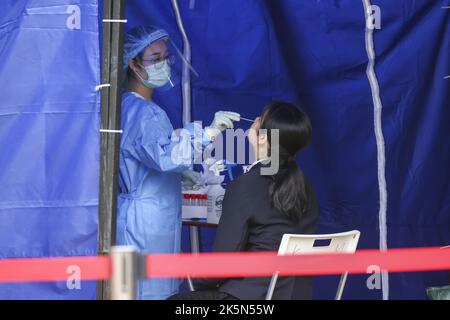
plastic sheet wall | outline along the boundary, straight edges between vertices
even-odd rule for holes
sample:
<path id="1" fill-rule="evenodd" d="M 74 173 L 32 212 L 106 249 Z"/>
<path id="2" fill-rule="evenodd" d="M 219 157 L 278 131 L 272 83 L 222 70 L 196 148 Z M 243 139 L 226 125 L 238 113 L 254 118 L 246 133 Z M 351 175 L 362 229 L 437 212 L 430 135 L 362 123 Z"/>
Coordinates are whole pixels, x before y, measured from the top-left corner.
<path id="1" fill-rule="evenodd" d="M 99 94 L 94 90 L 100 81 L 99 29 L 97 0 L 7 0 L 0 3 L 0 144 L 2 149 L 0 153 L 0 258 L 84 255 L 96 255 L 97 247 L 99 157 Z M 95 299 L 95 282 L 75 283 L 77 269 L 68 270 L 68 283 L 0 284 L 0 299 Z"/>
<path id="2" fill-rule="evenodd" d="M 193 77 L 193 119 L 209 122 L 217 110 L 234 110 L 249 118 L 259 115 L 262 107 L 271 100 L 282 99 L 297 103 L 310 114 L 314 130 L 313 142 L 299 158 L 302 169 L 314 184 L 321 206 L 319 232 L 324 233 L 358 229 L 362 231 L 359 248 L 377 248 L 379 244 L 379 199 L 377 149 L 374 131 L 374 108 L 371 89 L 366 73 L 368 58 L 365 45 L 365 16 L 363 0 L 179 0 L 181 12 L 192 47 L 192 63 L 200 77 Z M 99 95 L 93 88 L 100 83 L 99 29 L 97 0 L 3 0 L 0 4 L 0 181 L 0 257 L 27 257 L 96 254 L 97 234 L 99 135 Z M 385 142 L 387 206 L 387 247 L 436 246 L 450 244 L 450 155 L 449 62 L 450 12 L 447 1 L 372 0 L 381 10 L 381 29 L 374 30 L 375 68 L 382 105 L 382 129 Z M 146 1 L 127 0 L 127 29 L 138 24 L 155 24 L 166 28 L 181 48 L 181 41 L 170 2 L 163 0 Z M 51 284 L 0 284 L 0 298 L 95 298 L 95 283 L 82 283 L 81 288 L 69 290 L 66 283 Z M 448 284 L 448 272 L 389 274 L 389 293 L 391 299 L 425 299 L 425 287 Z M 350 275 L 344 292 L 343 299 L 381 299 L 380 289 L 368 290 L 366 275 Z M 156 94 L 155 98 L 170 116 L 175 127 L 181 126 L 181 91 L 178 86 L 171 92 Z M 320 277 L 315 281 L 314 296 L 318 299 L 332 298 L 337 287 L 337 277 Z M 208 250 L 214 234 L 202 229 L 203 239 Z"/>
<path id="3" fill-rule="evenodd" d="M 321 206 L 319 232 L 324 233 L 358 229 L 362 232 L 359 248 L 377 248 L 379 244 L 379 200 L 377 149 L 374 128 L 374 103 L 366 71 L 368 60 L 365 44 L 366 21 L 363 0 L 179 0 L 183 21 L 192 46 L 192 63 L 200 77 L 193 77 L 193 119 L 208 123 L 216 110 L 233 110 L 248 118 L 257 116 L 265 104 L 271 100 L 283 99 L 297 103 L 309 113 L 313 124 L 313 142 L 299 158 L 300 164 L 315 186 Z M 449 79 L 444 78 L 450 74 L 449 51 L 450 27 L 448 1 L 372 0 L 370 4 L 380 7 L 381 29 L 374 29 L 375 69 L 382 105 L 382 128 L 385 142 L 387 206 L 387 247 L 437 246 L 450 244 L 450 114 Z M 128 28 L 138 24 L 155 24 L 166 28 L 180 47 L 181 39 L 171 7 L 167 1 L 143 1 L 129 0 L 127 8 Z M 390 274 L 388 292 L 391 299 L 426 299 L 425 286 L 449 284 L 448 272 Z M 350 275 L 343 295 L 343 299 L 382 299 L 381 289 L 368 290 L 366 275 Z M 181 126 L 181 92 L 177 87 L 174 93 L 165 93 L 155 97 L 172 118 L 174 126 Z M 333 299 L 338 281 L 337 277 L 319 277 L 315 284 L 315 299 Z M 213 232 L 205 229 L 201 233 L 206 249 L 210 248 Z"/>

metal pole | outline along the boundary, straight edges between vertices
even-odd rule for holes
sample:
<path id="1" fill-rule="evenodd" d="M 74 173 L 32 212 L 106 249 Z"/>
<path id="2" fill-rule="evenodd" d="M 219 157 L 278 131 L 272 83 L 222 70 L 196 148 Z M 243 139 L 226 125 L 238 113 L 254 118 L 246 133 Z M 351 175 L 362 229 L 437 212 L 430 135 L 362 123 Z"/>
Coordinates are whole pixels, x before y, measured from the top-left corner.
<path id="1" fill-rule="evenodd" d="M 126 246 L 120 246 L 116 247 L 112 247 L 110 256 L 112 265 L 111 288 L 111 300 L 135 300 L 137 291 L 138 258 L 137 253 L 134 247 Z"/>
<path id="2" fill-rule="evenodd" d="M 200 252 L 199 233 L 199 227 L 195 226 L 190 226 L 189 228 L 190 234 L 191 253 L 198 253 Z"/>
<path id="3" fill-rule="evenodd" d="M 183 43 L 183 56 L 184 58 L 182 72 L 182 84 L 181 82 L 182 92 L 183 105 L 182 112 L 182 118 L 183 126 L 191 122 L 191 85 L 190 70 L 189 65 L 191 65 L 191 46 L 186 32 L 184 28 L 183 21 L 180 12 L 179 6 L 177 0 L 172 0 L 172 5 L 175 15 L 178 27 L 182 37 Z M 190 226 L 191 252 L 196 252 L 197 254 L 200 250 L 199 242 L 198 227 Z M 187 279 L 190 291 L 194 291 L 194 287 L 192 281 L 189 276 Z M 191 0 L 191 6 L 195 5 Z"/>
<path id="4" fill-rule="evenodd" d="M 339 282 L 338 287 L 335 298 L 335 300 L 341 300 L 343 292 L 343 291 L 346 281 L 348 273 L 347 272 L 343 274 L 342 274 Z"/>
<path id="5" fill-rule="evenodd" d="M 199 231 L 199 227 L 195 226 L 189 226 L 190 236 L 191 253 L 199 253 L 200 251 Z M 190 291 L 195 291 L 195 289 L 191 278 L 189 277 L 188 276 L 187 280 Z"/>
<path id="6" fill-rule="evenodd" d="M 183 105 L 182 114 L 183 126 L 191 122 L 191 85 L 190 70 L 189 66 L 191 63 L 191 46 L 184 27 L 178 4 L 177 0 L 172 0 L 172 4 L 176 19 L 178 27 L 182 36 L 183 42 L 183 53 L 184 59 L 182 71 L 182 84 L 181 82 L 182 90 Z"/>
<path id="7" fill-rule="evenodd" d="M 101 104 L 101 129 L 112 130 L 112 132 L 101 132 L 100 159 L 99 209 L 98 246 L 98 255 L 104 255 L 109 254 L 111 246 L 115 244 L 116 217 L 117 207 L 118 175 L 120 134 L 114 131 L 120 130 L 122 66 L 122 52 L 124 27 L 123 23 L 109 23 L 103 23 L 102 83 L 111 85 L 102 89 Z M 125 0 L 104 0 L 104 14 L 103 19 L 113 19 L 115 20 L 124 19 L 125 15 Z M 97 299 L 107 299 L 109 296 L 109 286 L 107 282 L 99 282 L 97 286 Z"/>
<path id="8" fill-rule="evenodd" d="M 277 281 L 279 273 L 278 271 L 274 273 L 271 279 L 268 289 L 265 299 L 266 300 L 272 300 L 273 295 L 274 291 Z"/>

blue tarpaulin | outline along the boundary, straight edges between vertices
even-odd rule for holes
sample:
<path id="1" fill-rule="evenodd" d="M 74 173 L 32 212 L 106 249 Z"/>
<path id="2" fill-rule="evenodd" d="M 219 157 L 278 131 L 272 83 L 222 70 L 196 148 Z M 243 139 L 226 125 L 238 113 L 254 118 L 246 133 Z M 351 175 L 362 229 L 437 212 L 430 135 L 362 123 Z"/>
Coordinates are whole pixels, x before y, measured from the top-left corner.
<path id="1" fill-rule="evenodd" d="M 0 144 L 2 148 L 0 159 L 0 258 L 95 255 L 97 251 L 99 157 L 99 121 L 100 98 L 94 87 L 100 83 L 99 29 L 97 1 L 41 0 L 8 0 L 0 2 Z M 6 299 L 68 299 L 95 298 L 95 283 L 82 282 L 81 287 L 69 290 L 66 282 L 46 284 L 0 284 L 0 298 Z"/>
<path id="2" fill-rule="evenodd" d="M 179 0 L 181 13 L 192 48 L 192 65 L 200 76 L 192 78 L 192 97 L 193 119 L 209 122 L 217 110 L 232 110 L 249 119 L 256 116 L 270 100 L 286 100 L 296 103 L 309 113 L 313 126 L 313 142 L 299 158 L 300 165 L 315 187 L 320 203 L 319 234 L 357 229 L 361 231 L 360 248 L 378 248 L 383 237 L 380 226 L 386 227 L 387 248 L 450 245 L 450 156 L 449 45 L 450 31 L 448 2 L 436 0 L 196 0 Z M 99 95 L 93 88 L 100 83 L 99 29 L 97 0 L 65 0 L 17 1 L 7 0 L 0 3 L 0 144 L 3 148 L 0 157 L 0 258 L 96 254 L 97 236 L 99 133 Z M 127 29 L 140 24 L 159 25 L 167 30 L 176 44 L 183 47 L 170 1 L 127 0 Z M 391 299 L 426 299 L 425 287 L 448 284 L 448 272 L 390 273 L 383 292 Z M 81 290 L 68 290 L 65 282 L 60 284 L 0 285 L 0 298 L 92 298 L 96 295 L 94 283 L 82 283 Z M 382 289 L 367 287 L 368 275 L 349 275 L 342 299 L 382 299 Z M 157 94 L 155 99 L 167 112 L 175 127 L 181 127 L 181 94 L 179 86 L 171 91 Z M 374 78 L 368 76 L 369 51 L 365 8 L 369 4 L 380 8 L 380 27 L 373 30 Z M 315 280 L 314 295 L 316 299 L 332 299 L 337 286 L 337 277 L 320 277 Z M 73 16 L 78 11 L 70 5 L 80 8 L 81 22 L 79 30 Z M 214 233 L 203 230 L 205 243 L 210 243 Z M 381 107 L 381 119 L 376 120 L 376 107 Z M 384 215 L 386 223 L 379 223 Z"/>
<path id="3" fill-rule="evenodd" d="M 248 118 L 257 116 L 267 101 L 281 99 L 295 102 L 309 113 L 313 126 L 313 142 L 299 159 L 301 167 L 314 183 L 321 207 L 319 233 L 329 233 L 357 229 L 361 231 L 360 248 L 378 248 L 380 235 L 379 224 L 380 197 L 378 179 L 377 147 L 375 134 L 373 93 L 366 72 L 368 57 L 365 40 L 366 24 L 364 0 L 219 0 L 199 1 L 179 1 L 184 24 L 192 46 L 192 65 L 200 76 L 192 79 L 194 119 L 208 122 L 218 109 L 236 111 Z M 449 79 L 444 79 L 450 72 L 449 54 L 450 10 L 445 10 L 446 1 L 421 0 L 369 1 L 380 8 L 381 29 L 374 29 L 375 69 L 382 105 L 382 128 L 385 142 L 387 205 L 387 247 L 435 246 L 450 244 L 450 123 Z M 141 2 L 136 0 L 127 2 L 127 29 L 138 24 L 157 24 L 167 29 L 178 45 L 182 44 L 172 8 L 164 1 Z M 449 283 L 448 272 L 389 274 L 389 299 L 426 299 L 425 286 Z M 369 290 L 366 283 L 369 275 L 350 275 L 343 295 L 343 299 L 380 299 L 383 295 L 379 289 Z M 181 96 L 166 93 L 158 98 L 176 126 L 181 126 Z M 314 297 L 318 299 L 334 297 L 338 279 L 333 277 L 317 278 Z M 211 231 L 202 229 L 205 243 L 211 236 Z M 242 123 L 242 129 L 248 129 L 248 124 Z"/>

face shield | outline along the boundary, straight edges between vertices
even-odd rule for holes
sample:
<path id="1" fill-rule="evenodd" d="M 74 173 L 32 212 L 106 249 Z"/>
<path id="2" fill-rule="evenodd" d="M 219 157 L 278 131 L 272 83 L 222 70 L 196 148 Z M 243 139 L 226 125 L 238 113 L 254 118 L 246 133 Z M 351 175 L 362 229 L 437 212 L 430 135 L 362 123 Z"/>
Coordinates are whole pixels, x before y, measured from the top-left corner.
<path id="1" fill-rule="evenodd" d="M 130 70 L 139 78 L 143 85 L 159 91 L 167 91 L 174 87 L 180 83 L 183 68 L 186 67 L 196 75 L 198 75 L 193 68 L 190 63 L 186 60 L 181 51 L 169 37 L 167 33 L 163 30 L 150 27 L 138 27 L 127 32 L 124 48 L 124 69 L 129 68 L 128 63 L 132 58 L 140 68 L 140 71 Z"/>
<path id="2" fill-rule="evenodd" d="M 191 65 L 185 58 L 177 46 L 170 39 L 166 38 L 164 40 L 165 45 L 150 45 L 150 48 L 146 49 L 140 60 L 142 69 L 143 67 L 147 74 L 147 79 L 141 79 L 146 86 L 156 89 L 160 91 L 167 91 L 179 84 L 180 85 L 183 67 L 187 67 L 194 75 L 198 76 L 198 75 Z"/>

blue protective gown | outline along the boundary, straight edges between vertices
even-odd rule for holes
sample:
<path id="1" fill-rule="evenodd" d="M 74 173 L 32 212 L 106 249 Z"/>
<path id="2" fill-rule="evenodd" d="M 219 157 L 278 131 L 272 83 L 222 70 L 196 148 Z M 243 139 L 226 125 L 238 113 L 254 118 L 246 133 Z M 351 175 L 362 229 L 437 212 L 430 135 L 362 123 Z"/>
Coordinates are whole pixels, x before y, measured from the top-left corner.
<path id="1" fill-rule="evenodd" d="M 117 245 L 133 245 L 142 253 L 178 253 L 180 249 L 181 227 L 181 172 L 189 169 L 194 155 L 193 148 L 200 149 L 210 143 L 199 124 L 191 123 L 184 128 L 190 133 L 185 138 L 176 140 L 171 139 L 173 128 L 166 112 L 153 102 L 144 99 L 133 93 L 125 92 L 122 99 L 122 128 L 123 132 L 120 145 L 120 173 L 117 226 Z M 164 299 L 178 292 L 179 279 L 151 279 L 139 281 L 137 299 Z M 195 135 L 200 139 L 194 140 Z"/>

